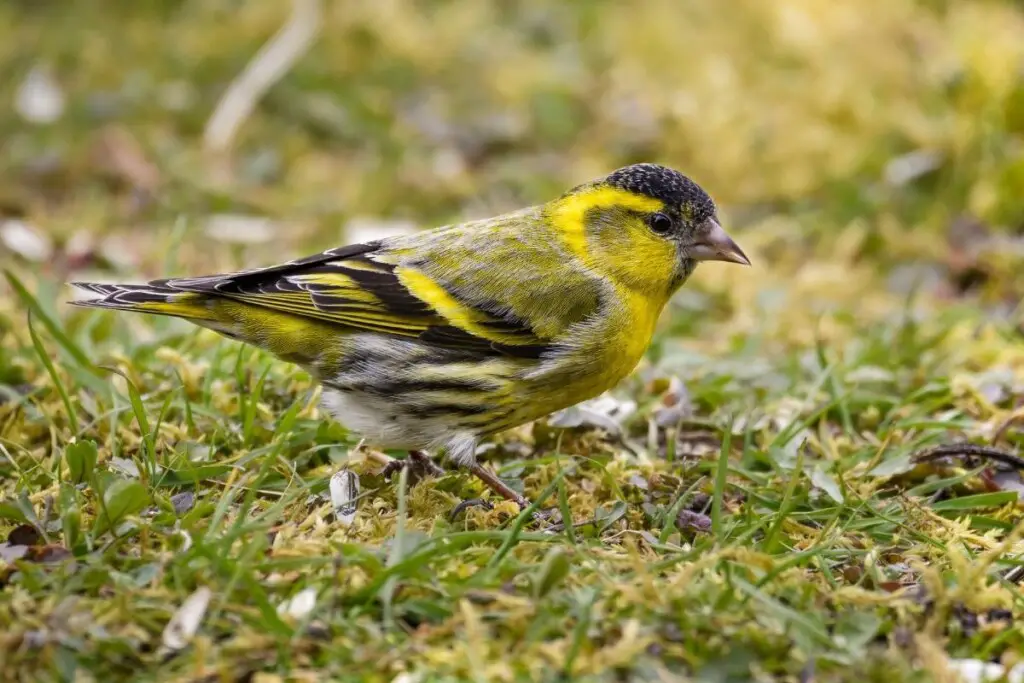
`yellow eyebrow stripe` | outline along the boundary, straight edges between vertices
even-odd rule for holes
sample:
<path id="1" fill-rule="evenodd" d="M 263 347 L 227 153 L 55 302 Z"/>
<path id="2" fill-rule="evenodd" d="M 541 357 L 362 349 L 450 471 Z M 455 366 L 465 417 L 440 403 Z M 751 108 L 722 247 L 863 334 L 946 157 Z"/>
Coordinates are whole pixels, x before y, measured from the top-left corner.
<path id="1" fill-rule="evenodd" d="M 656 199 L 617 188 L 604 186 L 581 191 L 567 196 L 558 201 L 550 211 L 550 219 L 567 248 L 585 263 L 589 263 L 590 257 L 586 242 L 585 227 L 585 217 L 587 212 L 596 208 L 615 206 L 646 213 L 655 212 L 664 209 L 664 203 Z"/>

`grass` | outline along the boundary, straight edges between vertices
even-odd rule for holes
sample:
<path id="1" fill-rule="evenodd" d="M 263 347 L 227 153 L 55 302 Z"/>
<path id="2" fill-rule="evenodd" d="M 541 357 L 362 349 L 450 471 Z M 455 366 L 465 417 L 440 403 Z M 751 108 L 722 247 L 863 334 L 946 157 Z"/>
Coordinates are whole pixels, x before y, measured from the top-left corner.
<path id="1" fill-rule="evenodd" d="M 952 659 L 977 659 L 1013 665 L 1024 647 L 1020 477 L 978 458 L 918 458 L 932 447 L 968 441 L 1016 454 L 1024 443 L 1024 349 L 1021 310 L 1024 14 L 1018 2 L 871 0 L 847 6 L 819 0 L 615 4 L 325 3 L 321 37 L 244 123 L 229 156 L 205 153 L 201 131 L 219 95 L 286 17 L 283 4 L 217 2 L 99 3 L 12 3 L 0 5 L 0 70 L 0 102 L 13 102 L 32 67 L 49 69 L 64 94 L 64 113 L 53 123 L 30 125 L 10 106 L 0 106 L 0 223 L 22 220 L 45 247 L 5 242 L 0 300 L 0 540 L 0 671 L 11 680 L 595 680 L 948 680 Z M 572 184 L 641 158 L 677 165 L 710 189 L 755 268 L 706 265 L 671 303 L 646 360 L 612 395 L 636 404 L 617 438 L 586 424 L 564 430 L 542 422 L 503 435 L 485 457 L 514 487 L 579 523 L 549 534 L 507 503 L 448 514 L 461 501 L 486 495 L 478 481 L 457 472 L 426 482 L 381 479 L 379 458 L 318 412 L 316 387 L 297 369 L 177 321 L 69 310 L 68 279 L 129 279 L 230 269 L 310 252 L 407 220 L 426 226 L 542 201 Z M 257 241 L 214 244 L 211 225 L 223 213 L 265 217 L 271 229 Z M 351 526 L 337 520 L 330 501 L 330 477 L 345 467 L 359 475 L 361 493 Z"/>

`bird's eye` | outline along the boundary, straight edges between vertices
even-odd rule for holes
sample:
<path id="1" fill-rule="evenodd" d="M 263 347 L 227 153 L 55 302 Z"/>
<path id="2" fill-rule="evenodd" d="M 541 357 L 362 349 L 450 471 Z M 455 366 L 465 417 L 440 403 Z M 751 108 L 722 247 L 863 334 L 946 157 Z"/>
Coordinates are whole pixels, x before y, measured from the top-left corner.
<path id="1" fill-rule="evenodd" d="M 655 232 L 661 234 L 669 232 L 672 228 L 672 220 L 666 215 L 662 213 L 654 213 L 648 218 L 649 227 Z"/>

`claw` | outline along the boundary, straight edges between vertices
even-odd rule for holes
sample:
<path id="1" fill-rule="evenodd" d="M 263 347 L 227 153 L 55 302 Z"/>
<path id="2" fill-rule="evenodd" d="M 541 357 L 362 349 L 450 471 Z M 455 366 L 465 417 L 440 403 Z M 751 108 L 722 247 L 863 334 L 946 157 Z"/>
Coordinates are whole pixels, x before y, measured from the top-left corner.
<path id="1" fill-rule="evenodd" d="M 482 507 L 488 510 L 493 510 L 493 505 L 489 501 L 479 498 L 463 500 L 455 506 L 449 514 L 449 521 L 453 521 L 464 511 L 472 507 Z"/>
<path id="2" fill-rule="evenodd" d="M 403 459 L 393 459 L 387 463 L 381 472 L 383 478 L 388 481 L 398 472 L 402 470 L 408 463 Z"/>
<path id="3" fill-rule="evenodd" d="M 410 473 L 415 475 L 420 479 L 430 476 L 437 477 L 445 474 L 445 470 L 432 461 L 426 454 L 419 451 L 411 451 L 408 457 L 401 459 L 393 459 L 387 463 L 381 473 L 385 480 L 390 481 L 394 474 L 406 467 L 410 467 Z"/>
<path id="4" fill-rule="evenodd" d="M 532 520 L 542 526 L 542 531 L 548 533 L 556 533 L 564 529 L 564 524 L 560 521 L 553 521 L 555 514 L 555 509 L 550 509 L 546 510 L 537 510 L 532 515 Z"/>

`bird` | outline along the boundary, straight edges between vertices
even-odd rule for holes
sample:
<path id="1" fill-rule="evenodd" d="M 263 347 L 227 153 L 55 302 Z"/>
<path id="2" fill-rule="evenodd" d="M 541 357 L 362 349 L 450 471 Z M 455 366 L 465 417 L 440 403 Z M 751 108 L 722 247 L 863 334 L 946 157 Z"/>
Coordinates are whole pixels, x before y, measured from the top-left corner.
<path id="1" fill-rule="evenodd" d="M 702 187 L 679 171 L 655 163 L 638 163 L 578 185 L 550 201 L 499 216 L 329 249 L 314 255 L 272 266 L 213 275 L 159 279 L 143 284 L 69 283 L 92 294 L 73 305 L 179 317 L 232 339 L 258 347 L 303 368 L 322 385 L 321 402 L 326 412 L 369 445 L 408 452 L 407 464 L 442 473 L 429 454 L 441 452 L 449 462 L 478 476 L 491 491 L 526 508 L 530 502 L 478 463 L 475 455 L 483 440 L 604 393 L 632 372 L 647 350 L 663 308 L 701 261 L 717 261 L 750 265 L 750 260 L 722 227 L 714 201 Z"/>

